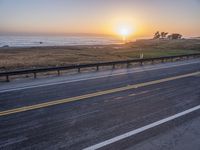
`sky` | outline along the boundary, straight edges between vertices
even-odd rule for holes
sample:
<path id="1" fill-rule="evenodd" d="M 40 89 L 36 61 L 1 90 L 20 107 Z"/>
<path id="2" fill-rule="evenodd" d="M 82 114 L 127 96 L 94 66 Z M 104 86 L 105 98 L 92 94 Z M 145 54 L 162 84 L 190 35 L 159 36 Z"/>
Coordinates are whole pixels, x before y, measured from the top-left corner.
<path id="1" fill-rule="evenodd" d="M 118 35 L 120 28 L 129 28 L 134 37 L 145 37 L 152 36 L 155 31 L 163 31 L 171 33 L 180 33 L 186 36 L 200 36 L 200 0 L 0 0 L 0 33 L 14 33 L 23 34 L 27 33 L 32 34 L 88 34 L 114 35 Z"/>

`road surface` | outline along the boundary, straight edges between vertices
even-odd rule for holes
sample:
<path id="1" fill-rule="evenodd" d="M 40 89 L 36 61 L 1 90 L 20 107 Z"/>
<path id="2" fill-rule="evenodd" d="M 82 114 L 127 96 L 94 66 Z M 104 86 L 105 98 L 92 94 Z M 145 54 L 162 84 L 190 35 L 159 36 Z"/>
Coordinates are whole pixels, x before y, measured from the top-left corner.
<path id="1" fill-rule="evenodd" d="M 186 61 L 145 66 L 131 69 L 124 69 L 100 72 L 86 73 L 66 77 L 21 81 L 0 84 L 0 150 L 19 149 L 39 149 L 43 150 L 66 149 L 74 150 L 85 149 L 105 149 L 150 150 L 169 149 L 178 150 L 191 149 L 196 150 L 200 150 L 200 130 L 199 126 L 200 122 L 200 59 L 196 59 Z"/>

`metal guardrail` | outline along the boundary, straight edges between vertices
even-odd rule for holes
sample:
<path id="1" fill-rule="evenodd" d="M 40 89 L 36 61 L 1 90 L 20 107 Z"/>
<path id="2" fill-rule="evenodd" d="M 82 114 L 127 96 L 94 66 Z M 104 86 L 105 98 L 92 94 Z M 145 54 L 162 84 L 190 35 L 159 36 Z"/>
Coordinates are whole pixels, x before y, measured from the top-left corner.
<path id="1" fill-rule="evenodd" d="M 150 62 L 154 63 L 154 61 L 159 61 L 163 62 L 170 59 L 172 61 L 175 59 L 188 58 L 193 57 L 191 58 L 200 57 L 200 53 L 197 53 L 195 54 L 181 55 L 173 56 L 159 57 L 153 58 L 137 59 L 121 61 L 105 62 L 100 63 L 84 64 L 75 65 L 65 66 L 56 67 L 40 68 L 34 69 L 20 70 L 4 72 L 0 72 L 0 77 L 4 76 L 5 77 L 7 82 L 11 81 L 10 80 L 10 76 L 18 75 L 33 74 L 35 79 L 36 77 L 37 79 L 37 73 L 48 72 L 53 71 L 57 71 L 59 77 L 60 75 L 60 71 L 67 70 L 77 69 L 79 73 L 83 67 L 84 68 L 96 67 L 97 72 L 101 66 L 112 66 L 113 70 L 114 69 L 116 65 L 123 64 L 127 64 L 127 68 L 131 63 L 140 63 L 141 65 L 145 62 Z"/>

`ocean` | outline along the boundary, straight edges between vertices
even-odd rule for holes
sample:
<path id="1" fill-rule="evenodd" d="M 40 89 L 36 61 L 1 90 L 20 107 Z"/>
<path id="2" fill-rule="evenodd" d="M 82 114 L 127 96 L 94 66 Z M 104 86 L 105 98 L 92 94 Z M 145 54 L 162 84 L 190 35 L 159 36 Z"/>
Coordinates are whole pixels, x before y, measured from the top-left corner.
<path id="1" fill-rule="evenodd" d="M 83 45 L 102 45 L 117 44 L 121 44 L 119 43 L 123 42 L 118 39 L 113 38 L 109 37 L 102 37 L 84 36 L 0 36 L 0 47 L 27 47 L 54 46 L 64 46 Z"/>

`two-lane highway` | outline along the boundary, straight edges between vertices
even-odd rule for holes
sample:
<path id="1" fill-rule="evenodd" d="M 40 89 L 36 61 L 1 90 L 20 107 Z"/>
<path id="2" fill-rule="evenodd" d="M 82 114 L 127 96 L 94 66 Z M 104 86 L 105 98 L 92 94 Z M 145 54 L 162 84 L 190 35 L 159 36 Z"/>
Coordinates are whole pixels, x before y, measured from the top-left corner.
<path id="1" fill-rule="evenodd" d="M 139 143 L 147 140 L 153 136 L 163 133 L 174 128 L 171 124 L 182 125 L 183 122 L 188 122 L 192 119 L 196 119 L 199 114 L 200 96 L 200 59 L 174 63 L 159 64 L 152 66 L 138 68 L 137 70 L 125 70 L 110 74 L 94 73 L 89 76 L 79 75 L 78 79 L 68 80 L 56 82 L 55 81 L 47 83 L 45 79 L 40 81 L 37 85 L 32 83 L 10 83 L 4 87 L 0 87 L 0 149 L 81 149 L 87 148 L 92 149 L 100 148 L 105 149 L 128 149 Z M 137 136 L 142 133 L 142 138 Z"/>

